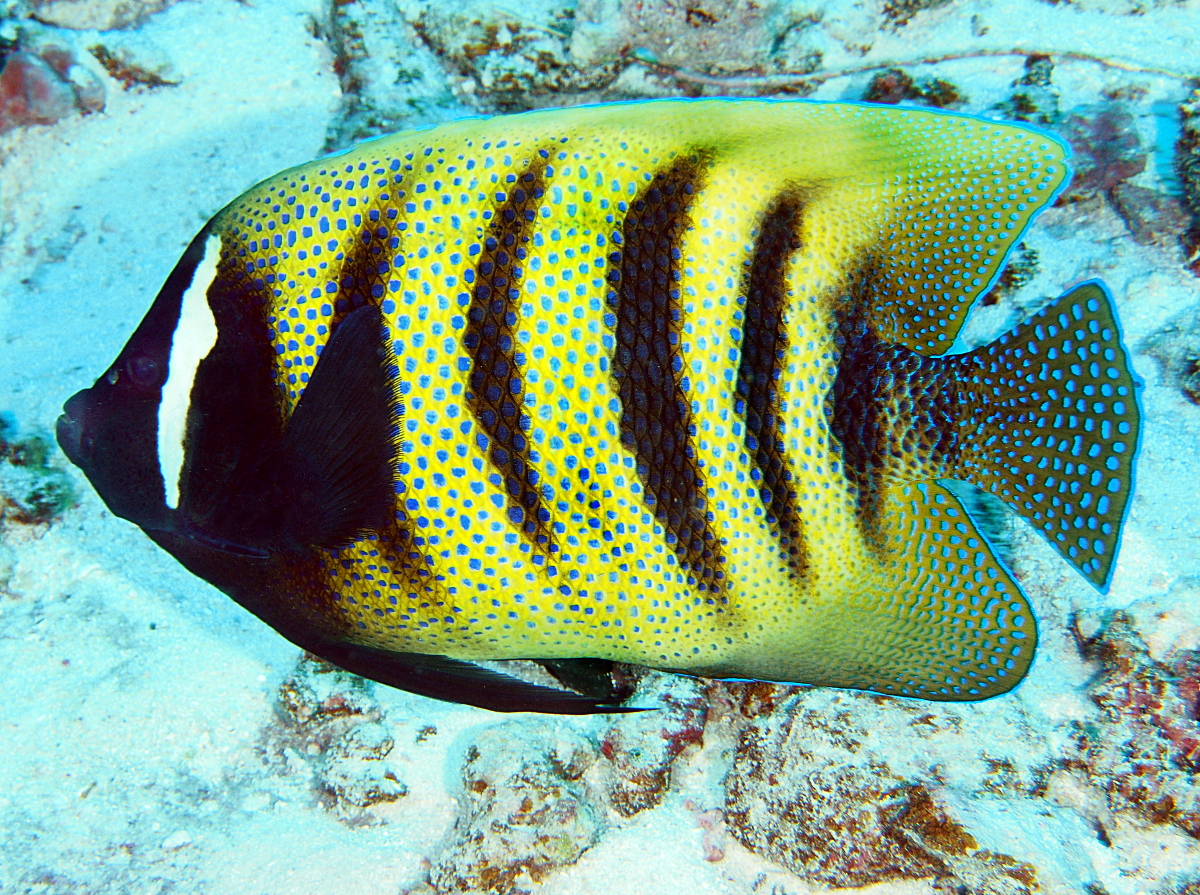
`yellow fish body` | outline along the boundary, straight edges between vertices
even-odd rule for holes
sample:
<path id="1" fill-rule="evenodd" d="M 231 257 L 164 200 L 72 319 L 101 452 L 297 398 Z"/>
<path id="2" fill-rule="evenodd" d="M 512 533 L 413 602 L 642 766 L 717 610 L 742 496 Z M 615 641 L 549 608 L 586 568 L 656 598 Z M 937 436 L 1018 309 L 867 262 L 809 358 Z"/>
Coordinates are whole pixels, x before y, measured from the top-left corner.
<path id="1" fill-rule="evenodd" d="M 1013 125 L 939 112 L 853 104 L 710 100 L 607 105 L 467 121 L 385 137 L 275 175 L 228 205 L 199 234 L 112 371 L 66 405 L 59 440 L 113 509 L 296 642 L 352 670 L 410 689 L 492 707 L 580 711 L 605 706 L 467 671 L 455 660 L 600 658 L 706 675 L 822 684 L 942 700 L 982 699 L 1011 689 L 1030 667 L 1037 635 L 1030 604 L 941 479 L 967 480 L 1009 502 L 1097 587 L 1108 585 L 1131 487 L 1140 427 L 1134 384 L 1106 290 L 1088 282 L 1002 340 L 968 354 L 943 356 L 1029 222 L 1067 181 L 1066 148 L 1051 136 Z"/>

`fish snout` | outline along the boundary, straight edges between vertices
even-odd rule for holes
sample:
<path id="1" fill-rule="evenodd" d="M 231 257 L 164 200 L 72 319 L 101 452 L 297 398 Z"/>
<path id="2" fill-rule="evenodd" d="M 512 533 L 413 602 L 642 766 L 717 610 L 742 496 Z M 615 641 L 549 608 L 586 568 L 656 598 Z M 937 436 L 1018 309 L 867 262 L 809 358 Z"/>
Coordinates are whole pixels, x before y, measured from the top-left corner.
<path id="1" fill-rule="evenodd" d="M 88 432 L 87 424 L 90 406 L 86 389 L 75 394 L 64 404 L 63 411 L 56 423 L 56 437 L 59 445 L 70 461 L 77 466 L 83 467 L 91 457 L 94 449 L 94 436 Z"/>

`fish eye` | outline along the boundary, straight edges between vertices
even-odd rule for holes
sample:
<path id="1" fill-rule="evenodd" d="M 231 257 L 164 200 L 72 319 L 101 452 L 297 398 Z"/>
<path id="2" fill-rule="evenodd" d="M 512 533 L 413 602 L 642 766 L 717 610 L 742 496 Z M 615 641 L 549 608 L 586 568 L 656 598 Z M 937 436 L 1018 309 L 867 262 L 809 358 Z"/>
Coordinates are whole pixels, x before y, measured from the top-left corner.
<path id="1" fill-rule="evenodd" d="M 156 387 L 161 383 L 161 377 L 162 365 L 154 358 L 143 355 L 136 355 L 126 360 L 125 369 L 127 374 L 132 382 L 139 387 L 149 389 Z"/>

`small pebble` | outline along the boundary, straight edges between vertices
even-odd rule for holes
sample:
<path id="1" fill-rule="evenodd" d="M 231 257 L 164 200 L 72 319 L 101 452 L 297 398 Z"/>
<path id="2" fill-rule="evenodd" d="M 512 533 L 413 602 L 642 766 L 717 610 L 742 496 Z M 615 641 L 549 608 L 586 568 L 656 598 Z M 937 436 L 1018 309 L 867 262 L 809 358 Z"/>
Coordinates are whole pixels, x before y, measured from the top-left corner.
<path id="1" fill-rule="evenodd" d="M 75 92 L 69 84 L 62 80 L 50 65 L 39 57 L 20 51 L 9 54 L 0 75 L 0 133 L 16 126 L 32 124 L 51 124 L 74 111 L 76 100 Z"/>
<path id="2" fill-rule="evenodd" d="M 189 832 L 181 829 L 168 836 L 161 844 L 162 851 L 176 851 L 189 846 L 192 842 L 192 838 Z"/>

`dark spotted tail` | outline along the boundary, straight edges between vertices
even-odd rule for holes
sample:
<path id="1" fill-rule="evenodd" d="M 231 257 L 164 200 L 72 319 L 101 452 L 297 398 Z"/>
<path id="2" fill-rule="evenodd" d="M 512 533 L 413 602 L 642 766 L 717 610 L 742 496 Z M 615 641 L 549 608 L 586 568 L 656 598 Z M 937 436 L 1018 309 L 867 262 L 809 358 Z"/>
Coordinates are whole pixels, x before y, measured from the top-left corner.
<path id="1" fill-rule="evenodd" d="M 1141 423 L 1135 380 L 1107 288 L 1097 280 L 1080 285 L 994 343 L 952 360 L 962 390 L 961 449 L 949 477 L 964 479 L 1004 500 L 1044 535 L 1057 550 L 1100 590 L 1108 588 L 1132 490 Z"/>

